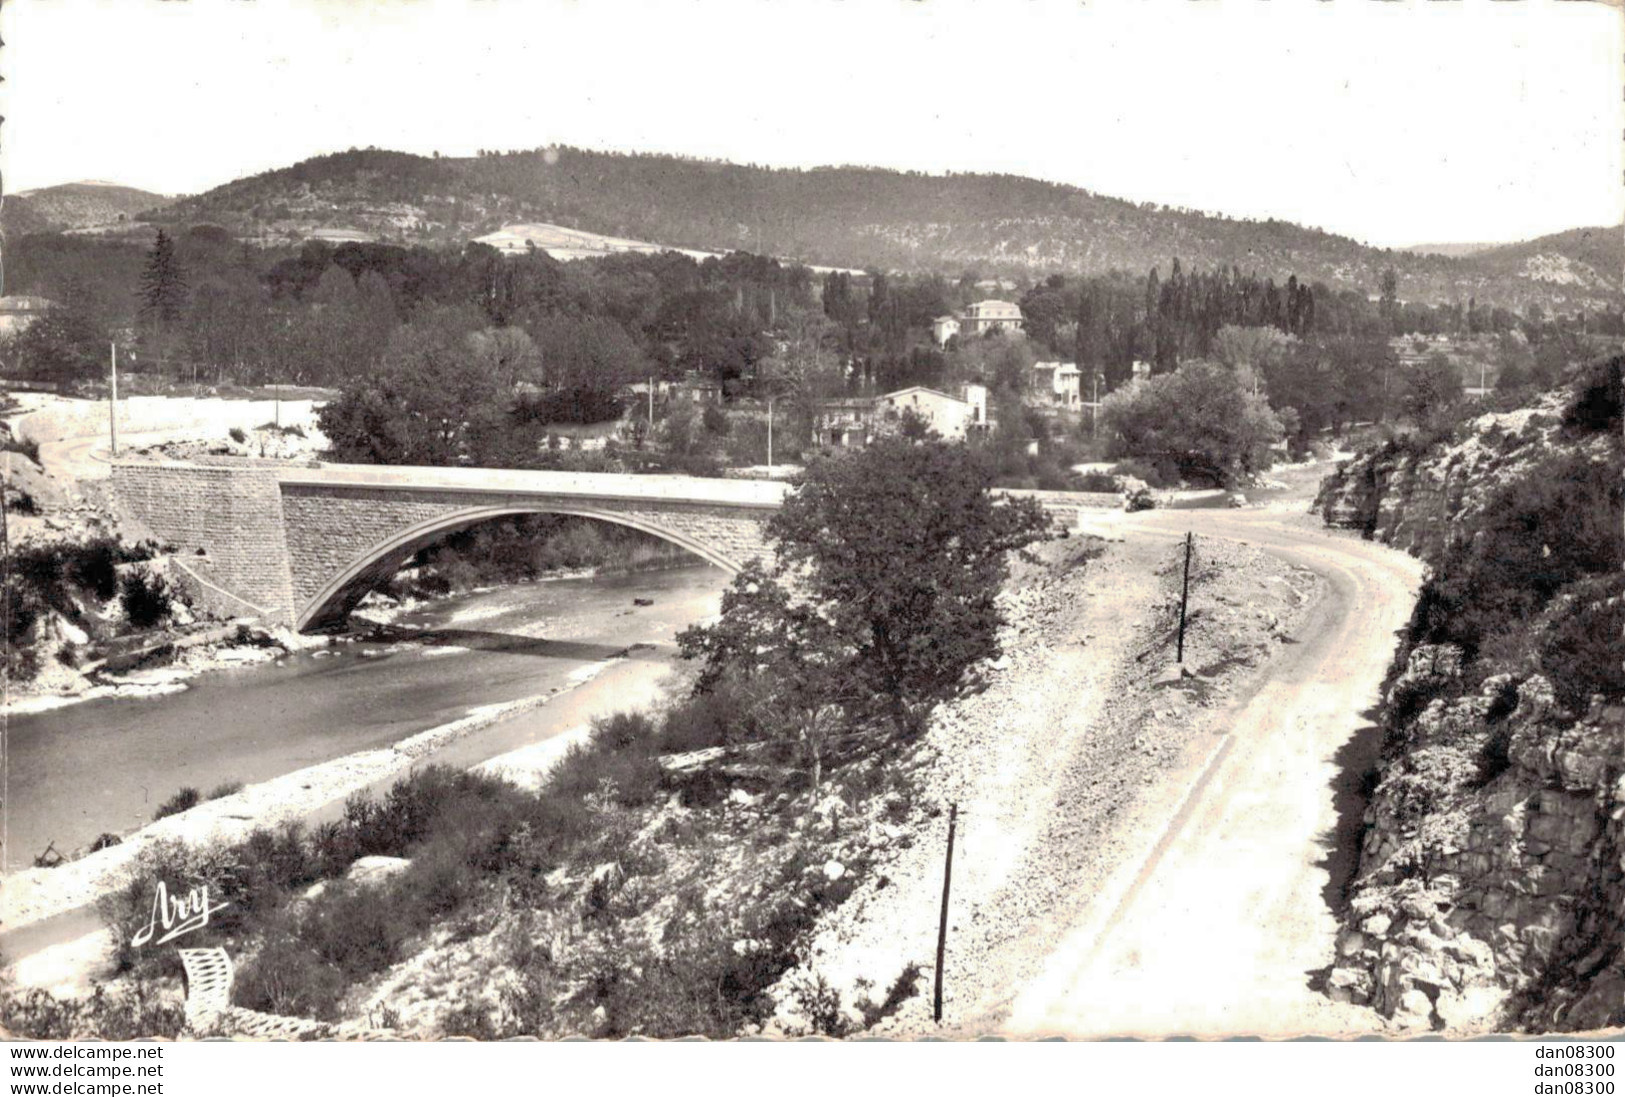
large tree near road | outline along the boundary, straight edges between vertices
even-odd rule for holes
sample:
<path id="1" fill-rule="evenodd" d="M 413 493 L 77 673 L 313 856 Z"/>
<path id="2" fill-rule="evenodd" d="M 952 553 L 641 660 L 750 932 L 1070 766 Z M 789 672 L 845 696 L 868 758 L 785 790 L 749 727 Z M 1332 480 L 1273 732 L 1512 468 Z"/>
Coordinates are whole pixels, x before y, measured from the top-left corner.
<path id="1" fill-rule="evenodd" d="M 723 618 L 717 626 L 687 630 L 679 639 L 685 655 L 705 659 L 702 689 L 729 675 L 756 681 L 767 710 L 793 710 L 823 722 L 832 703 L 854 718 L 885 717 L 902 733 L 915 732 L 927 707 L 955 686 L 970 665 L 996 654 L 1001 616 L 995 599 L 1007 572 L 1007 554 L 1044 537 L 1050 523 L 1034 500 L 993 497 L 991 472 L 975 453 L 960 445 L 886 437 L 858 453 L 827 458 L 810 466 L 803 481 L 767 526 L 778 556 L 772 570 L 754 566 L 742 572 L 728 592 Z"/>

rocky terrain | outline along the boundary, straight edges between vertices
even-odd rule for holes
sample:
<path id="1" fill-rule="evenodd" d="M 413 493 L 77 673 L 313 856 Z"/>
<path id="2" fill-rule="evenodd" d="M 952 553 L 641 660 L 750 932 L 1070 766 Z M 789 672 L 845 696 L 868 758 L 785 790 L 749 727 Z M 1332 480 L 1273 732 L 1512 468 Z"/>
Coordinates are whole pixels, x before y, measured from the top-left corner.
<path id="1" fill-rule="evenodd" d="M 1387 741 L 1369 807 L 1360 865 L 1327 989 L 1334 998 L 1372 1005 L 1404 1026 L 1463 1032 L 1487 1029 L 1586 1030 L 1625 1024 L 1625 681 L 1620 545 L 1625 536 L 1621 513 L 1620 360 L 1598 364 L 1525 410 L 1479 418 L 1430 443 L 1388 444 L 1348 462 L 1326 481 L 1317 505 L 1328 524 L 1355 528 L 1427 560 L 1433 572 L 1387 685 L 1382 720 Z"/>

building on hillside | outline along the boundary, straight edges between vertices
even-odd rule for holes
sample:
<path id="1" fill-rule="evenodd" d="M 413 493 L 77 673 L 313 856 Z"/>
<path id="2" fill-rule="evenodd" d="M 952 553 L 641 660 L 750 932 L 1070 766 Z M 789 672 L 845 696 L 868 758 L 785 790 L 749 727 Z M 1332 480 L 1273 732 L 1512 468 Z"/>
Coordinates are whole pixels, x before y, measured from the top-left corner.
<path id="1" fill-rule="evenodd" d="M 1007 301 L 988 299 L 968 306 L 957 314 L 940 316 L 934 319 L 931 327 L 933 340 L 940 348 L 956 335 L 967 337 L 979 336 L 992 331 L 1021 331 L 1025 320 L 1018 305 Z"/>
<path id="2" fill-rule="evenodd" d="M 822 446 L 841 448 L 864 445 L 876 438 L 899 431 L 907 415 L 912 414 L 943 439 L 957 442 L 988 431 L 992 425 L 988 415 L 986 386 L 967 383 L 954 395 L 922 386 L 915 386 L 874 397 L 844 397 L 821 402 L 814 422 L 814 442 Z"/>
<path id="3" fill-rule="evenodd" d="M 9 295 L 0 298 L 0 336 L 8 336 L 18 334 L 55 305 L 53 302 L 43 297 L 27 295 Z"/>
<path id="4" fill-rule="evenodd" d="M 911 413 L 945 440 L 960 441 L 988 430 L 987 389 L 981 384 L 966 384 L 957 396 L 922 386 L 915 386 L 877 397 L 874 426 L 876 433 L 888 433 L 900 428 L 904 416 Z"/>
<path id="5" fill-rule="evenodd" d="M 688 371 L 682 380 L 672 387 L 672 398 L 699 404 L 720 404 L 723 399 L 723 386 L 714 376 L 696 371 Z"/>
<path id="6" fill-rule="evenodd" d="M 1075 363 L 1054 361 L 1034 362 L 1031 376 L 1030 390 L 1037 397 L 1051 401 L 1069 409 L 1077 409 L 1081 403 L 1080 371 Z"/>
<path id="7" fill-rule="evenodd" d="M 1025 321 L 1018 305 L 1011 302 L 994 299 L 987 299 L 966 307 L 959 316 L 960 333 L 969 336 L 979 336 L 992 331 L 1020 331 Z"/>
<path id="8" fill-rule="evenodd" d="M 837 448 L 863 446 L 870 440 L 875 400 L 870 397 L 845 397 L 824 400 L 819 402 L 813 425 L 813 440 L 816 445 Z"/>

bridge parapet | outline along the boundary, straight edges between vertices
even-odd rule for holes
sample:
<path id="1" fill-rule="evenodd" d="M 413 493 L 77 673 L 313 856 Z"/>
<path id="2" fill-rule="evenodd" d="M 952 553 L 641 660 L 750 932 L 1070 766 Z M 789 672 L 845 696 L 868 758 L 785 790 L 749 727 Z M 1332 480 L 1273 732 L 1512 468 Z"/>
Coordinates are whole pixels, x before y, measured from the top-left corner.
<path id="1" fill-rule="evenodd" d="M 392 575 L 421 549 L 448 534 L 506 514 L 547 513 L 582 516 L 632 527 L 679 545 L 716 565 L 735 571 L 754 557 L 772 555 L 763 528 L 791 489 L 781 482 L 514 470 L 337 465 L 297 465 L 221 458 L 205 462 L 114 461 L 112 472 L 113 495 L 127 515 L 180 552 L 189 571 L 228 595 L 264 609 L 266 620 L 311 630 L 339 626 L 365 593 Z M 1118 506 L 1117 496 L 1081 493 L 1008 491 L 1006 495 L 1035 497 L 1063 526 L 1076 527 L 1082 510 Z"/>

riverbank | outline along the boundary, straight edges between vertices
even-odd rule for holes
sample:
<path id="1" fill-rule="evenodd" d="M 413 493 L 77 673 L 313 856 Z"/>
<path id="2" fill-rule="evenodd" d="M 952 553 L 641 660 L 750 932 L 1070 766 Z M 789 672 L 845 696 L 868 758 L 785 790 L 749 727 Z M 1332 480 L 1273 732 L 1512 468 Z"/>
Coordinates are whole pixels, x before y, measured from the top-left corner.
<path id="1" fill-rule="evenodd" d="M 33 868 L 9 873 L 0 887 L 0 953 L 14 961 L 3 940 L 42 921 L 94 905 L 99 897 L 123 884 L 130 866 L 145 852 L 167 841 L 198 845 L 239 841 L 255 830 L 316 821 L 353 795 L 386 786 L 419 765 L 465 762 L 473 735 L 548 707 L 554 734 L 575 738 L 591 719 L 633 704 L 654 704 L 670 669 L 661 664 L 634 661 L 622 656 L 574 671 L 569 684 L 518 700 L 476 708 L 460 719 L 420 732 L 381 749 L 359 752 L 282 775 L 146 825 L 126 835 L 120 843 L 50 869 Z M 525 747 L 508 750 L 486 759 L 482 765 L 512 778 L 531 779 L 551 765 L 566 746 Z M 36 973 L 38 979 L 61 973 Z"/>

